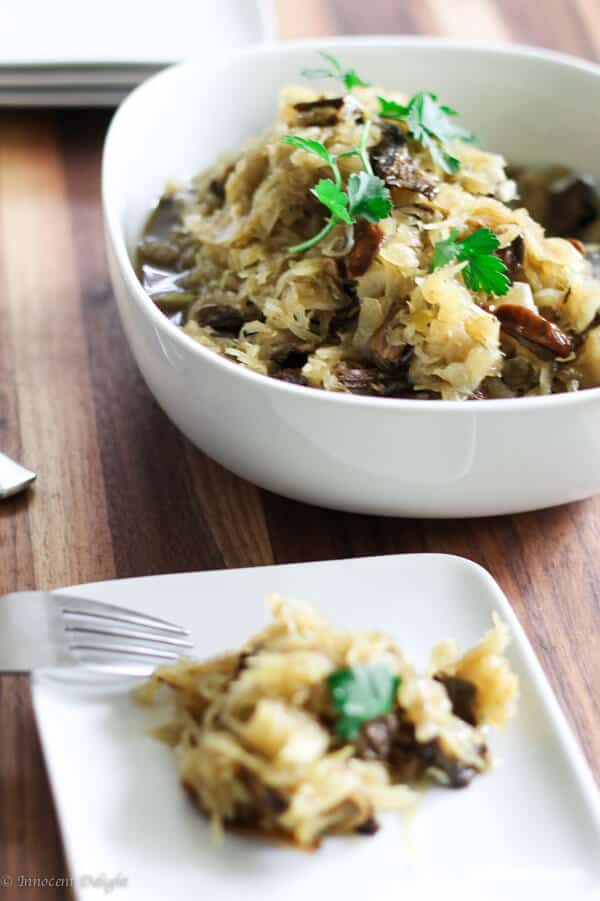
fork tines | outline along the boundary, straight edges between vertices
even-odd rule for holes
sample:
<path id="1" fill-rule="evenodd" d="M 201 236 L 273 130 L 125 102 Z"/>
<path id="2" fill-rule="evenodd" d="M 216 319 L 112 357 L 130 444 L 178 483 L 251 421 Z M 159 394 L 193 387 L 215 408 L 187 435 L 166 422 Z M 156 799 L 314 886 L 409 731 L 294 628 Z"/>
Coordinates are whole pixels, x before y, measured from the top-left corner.
<path id="1" fill-rule="evenodd" d="M 187 630 L 167 621 L 129 609 L 79 598 L 61 598 L 61 610 L 64 620 L 64 629 L 68 650 L 79 658 L 83 656 L 94 659 L 99 656 L 134 657 L 160 661 L 173 661 L 194 647 Z"/>

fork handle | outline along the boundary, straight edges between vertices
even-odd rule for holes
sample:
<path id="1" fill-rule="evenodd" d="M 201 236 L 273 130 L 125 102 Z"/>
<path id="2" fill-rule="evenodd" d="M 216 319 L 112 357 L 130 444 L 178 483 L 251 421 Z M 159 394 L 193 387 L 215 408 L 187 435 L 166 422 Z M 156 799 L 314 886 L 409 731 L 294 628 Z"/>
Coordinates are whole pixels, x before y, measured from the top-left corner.
<path id="1" fill-rule="evenodd" d="M 58 622 L 47 593 L 39 591 L 13 593 L 0 597 L 0 672 L 29 672 L 36 666 L 57 666 L 64 662 L 61 646 Z"/>

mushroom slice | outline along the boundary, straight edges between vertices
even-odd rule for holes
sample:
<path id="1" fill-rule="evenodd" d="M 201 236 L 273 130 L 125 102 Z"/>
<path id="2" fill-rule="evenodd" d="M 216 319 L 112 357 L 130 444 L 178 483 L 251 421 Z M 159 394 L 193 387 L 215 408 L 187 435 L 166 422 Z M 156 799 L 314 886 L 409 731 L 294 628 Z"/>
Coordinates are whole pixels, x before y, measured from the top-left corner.
<path id="1" fill-rule="evenodd" d="M 334 125 L 338 122 L 339 112 L 344 103 L 343 97 L 329 98 L 324 98 L 326 97 L 311 101 L 302 101 L 294 104 L 294 109 L 297 114 L 297 124 L 305 127 L 310 126 L 317 126 L 322 127 Z"/>
<path id="2" fill-rule="evenodd" d="M 352 280 L 365 274 L 373 262 L 383 238 L 383 232 L 377 225 L 360 219 L 355 228 L 355 240 L 353 248 L 345 260 L 345 275 L 346 279 Z"/>
<path id="3" fill-rule="evenodd" d="M 551 352 L 554 356 L 562 358 L 567 357 L 574 349 L 574 341 L 556 325 L 543 317 L 522 306 L 514 304 L 503 304 L 497 307 L 488 308 L 499 320 L 504 331 L 517 339 L 524 339 L 535 345 Z"/>
<path id="4" fill-rule="evenodd" d="M 525 243 L 522 235 L 517 235 L 517 237 L 507 246 L 496 251 L 496 255 L 503 261 L 507 268 L 507 275 L 513 283 L 526 281 L 525 275 L 523 269 L 523 265 L 525 250 Z"/>
<path id="5" fill-rule="evenodd" d="M 387 123 L 382 128 L 382 137 L 379 143 L 371 149 L 370 156 L 375 174 L 384 180 L 387 186 L 391 188 L 398 188 L 422 194 L 430 199 L 437 193 L 437 187 L 417 165 L 411 155 L 403 131 L 397 126 Z"/>

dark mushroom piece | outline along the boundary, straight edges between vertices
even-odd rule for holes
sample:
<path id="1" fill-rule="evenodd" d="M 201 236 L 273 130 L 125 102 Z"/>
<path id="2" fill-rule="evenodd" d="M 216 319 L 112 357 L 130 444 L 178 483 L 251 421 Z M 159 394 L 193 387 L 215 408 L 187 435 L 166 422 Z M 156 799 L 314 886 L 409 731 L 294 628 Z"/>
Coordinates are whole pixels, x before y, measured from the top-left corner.
<path id="1" fill-rule="evenodd" d="M 400 398 L 417 397 L 421 396 L 416 393 L 406 377 L 398 376 L 386 376 L 383 382 L 382 387 L 376 396 L 387 398 Z"/>
<path id="2" fill-rule="evenodd" d="M 376 717 L 364 723 L 355 742 L 356 754 L 363 759 L 368 760 L 389 761 L 399 724 L 396 712 Z"/>
<path id="3" fill-rule="evenodd" d="M 451 703 L 453 714 L 473 726 L 477 726 L 477 720 L 475 710 L 477 690 L 475 684 L 467 680 L 441 673 L 434 676 L 434 679 L 444 685 L 449 699 Z"/>
<path id="4" fill-rule="evenodd" d="M 518 340 L 524 339 L 537 348 L 541 348 L 560 358 L 567 357 L 574 349 L 574 341 L 555 324 L 525 307 L 514 304 L 503 304 L 496 307 L 488 306 L 488 311 L 494 314 L 499 320 L 504 331 Z"/>
<path id="5" fill-rule="evenodd" d="M 407 370 L 414 356 L 414 347 L 408 344 L 394 345 L 387 344 L 380 353 L 376 346 L 374 347 L 369 340 L 369 345 L 374 352 L 373 356 L 376 365 L 383 370 L 389 372 L 398 376 L 401 370 L 403 371 Z"/>
<path id="6" fill-rule="evenodd" d="M 339 109 L 343 106 L 344 100 L 342 97 L 332 98 L 327 98 L 323 97 L 312 101 L 305 101 L 297 102 L 294 106 L 295 109 L 300 112 L 307 112 L 315 109 L 330 108 Z"/>
<path id="7" fill-rule="evenodd" d="M 331 107 L 338 110 L 342 108 L 344 104 L 344 98 L 340 96 L 336 97 L 321 97 L 317 99 L 308 101 L 301 101 L 294 104 L 295 109 L 300 112 L 308 112 L 317 109 L 327 108 Z"/>
<path id="8" fill-rule="evenodd" d="M 344 103 L 344 98 L 340 97 L 334 98 L 322 98 L 312 101 L 302 101 L 294 104 L 294 109 L 298 113 L 297 124 L 304 126 L 318 126 L 322 127 L 327 126 L 334 125 L 338 122 L 339 112 Z"/>
<path id="9" fill-rule="evenodd" d="M 391 123 L 385 123 L 382 127 L 382 137 L 379 143 L 370 150 L 370 157 L 375 174 L 384 180 L 388 187 L 403 189 L 422 194 L 431 199 L 437 193 L 437 187 L 415 163 L 410 153 L 404 133 L 401 128 Z"/>
<path id="10" fill-rule="evenodd" d="M 229 177 L 235 167 L 232 163 L 225 167 L 223 174 L 218 178 L 212 178 L 208 185 L 208 190 L 218 202 L 218 205 L 222 206 L 224 202 L 226 194 L 226 184 Z"/>
<path id="11" fill-rule="evenodd" d="M 511 282 L 518 282 L 526 281 L 523 266 L 525 251 L 525 243 L 522 235 L 518 235 L 509 245 L 496 251 L 496 255 L 503 261 L 507 268 L 506 274 L 509 278 Z"/>
<path id="12" fill-rule="evenodd" d="M 367 760 L 375 760 L 388 764 L 403 781 L 420 776 L 424 768 L 420 755 L 420 744 L 416 741 L 414 725 L 406 719 L 404 712 L 399 708 L 391 713 L 374 718 L 363 724 L 361 730 L 354 743 L 357 757 Z"/>
<path id="13" fill-rule="evenodd" d="M 378 822 L 375 817 L 371 816 L 358 825 L 355 829 L 356 834 L 371 836 L 377 833 L 380 827 Z"/>
<path id="14" fill-rule="evenodd" d="M 346 282 L 343 287 L 348 300 L 343 306 L 338 307 L 330 323 L 330 331 L 334 333 L 338 330 L 349 326 L 356 318 L 360 311 L 360 302 L 356 293 L 355 284 L 351 282 Z"/>
<path id="15" fill-rule="evenodd" d="M 483 387 L 479 387 L 481 388 L 475 390 L 467 397 L 467 401 L 479 400 L 488 399 L 488 396 L 486 392 Z"/>
<path id="16" fill-rule="evenodd" d="M 335 374 L 341 385 L 351 393 L 362 395 L 393 398 L 413 396 L 413 390 L 408 381 L 406 372 L 395 371 L 390 373 L 386 373 L 374 367 L 363 366 L 357 364 L 346 367 L 338 367 Z"/>
<path id="17" fill-rule="evenodd" d="M 402 710 L 398 709 L 392 713 L 375 718 L 363 724 L 361 731 L 355 742 L 356 755 L 366 760 L 376 760 L 386 763 L 406 776 L 410 773 L 417 777 L 425 768 L 433 767 L 444 773 L 449 787 L 458 788 L 466 787 L 479 772 L 477 767 L 463 762 L 452 754 L 445 751 L 439 739 L 423 743 L 416 741 L 414 725 L 406 719 Z M 487 750 L 484 744 L 480 749 L 482 764 Z"/>
<path id="18" fill-rule="evenodd" d="M 380 372 L 375 368 L 362 367 L 356 364 L 355 366 L 341 367 L 336 370 L 336 376 L 341 385 L 352 393 L 371 395 L 377 393 L 377 389 L 381 387 L 382 383 L 382 377 Z"/>
<path id="19" fill-rule="evenodd" d="M 219 334 L 234 336 L 238 334 L 244 322 L 243 316 L 241 312 L 232 306 L 225 304 L 207 304 L 195 311 L 194 316 L 199 325 L 209 327 Z"/>
<path id="20" fill-rule="evenodd" d="M 575 235 L 599 217 L 599 200 L 597 191 L 592 180 L 583 176 L 573 175 L 568 175 L 553 182 L 549 187 L 548 200 L 547 224 L 549 232 L 561 236 Z"/>
<path id="21" fill-rule="evenodd" d="M 273 362 L 277 364 L 282 370 L 289 369 L 300 369 L 306 364 L 308 357 L 308 352 L 299 349 L 295 347 L 288 347 L 272 355 Z"/>
<path id="22" fill-rule="evenodd" d="M 437 738 L 419 746 L 421 760 L 426 767 L 432 767 L 443 772 L 450 788 L 463 788 L 469 785 L 472 780 L 479 772 L 477 767 L 467 764 L 445 751 Z M 485 751 L 485 746 L 482 747 L 482 757 Z"/>
<path id="23" fill-rule="evenodd" d="M 223 202 L 225 198 L 225 179 L 212 179 L 209 183 L 208 188 L 211 193 L 216 197 L 218 201 Z"/>
<path id="24" fill-rule="evenodd" d="M 256 775 L 248 770 L 242 770 L 240 777 L 250 795 L 249 800 L 237 803 L 233 816 L 227 822 L 231 827 L 252 828 L 259 828 L 262 822 L 271 822 L 287 810 L 289 804 L 286 798 L 276 789 L 262 783 Z"/>
<path id="25" fill-rule="evenodd" d="M 364 275 L 372 263 L 383 239 L 383 233 L 377 225 L 361 219 L 355 227 L 355 237 L 354 246 L 344 261 L 345 278 L 351 280 Z"/>

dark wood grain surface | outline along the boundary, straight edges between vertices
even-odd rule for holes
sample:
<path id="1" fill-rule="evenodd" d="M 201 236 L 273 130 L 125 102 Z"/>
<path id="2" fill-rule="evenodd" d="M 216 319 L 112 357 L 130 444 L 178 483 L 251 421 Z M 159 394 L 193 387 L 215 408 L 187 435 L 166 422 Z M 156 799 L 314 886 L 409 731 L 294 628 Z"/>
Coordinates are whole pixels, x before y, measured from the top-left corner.
<path id="1" fill-rule="evenodd" d="M 461 554 L 487 567 L 509 596 L 595 772 L 600 779 L 600 498 L 550 511 L 481 521 L 434 522 L 380 519 L 326 511 L 282 499 L 241 481 L 195 450 L 165 418 L 142 383 L 123 336 L 112 297 L 104 255 L 99 190 L 100 149 L 111 114 L 103 111 L 0 111 L 0 447 L 40 473 L 32 493 L 0 504 L 0 592 L 148 574 L 400 552 L 433 551 Z M 278 0 L 281 33 L 286 37 L 348 33 L 430 33 L 483 41 L 522 41 L 594 58 L 600 55 L 600 0 L 546 0 L 542 4 L 504 0 Z M 32 715 L 27 679 L 0 676 L 0 873 L 44 879 L 66 876 L 59 833 Z M 54 900 L 69 896 L 65 888 L 1 888 L 0 899 Z"/>

